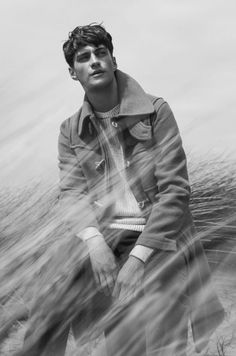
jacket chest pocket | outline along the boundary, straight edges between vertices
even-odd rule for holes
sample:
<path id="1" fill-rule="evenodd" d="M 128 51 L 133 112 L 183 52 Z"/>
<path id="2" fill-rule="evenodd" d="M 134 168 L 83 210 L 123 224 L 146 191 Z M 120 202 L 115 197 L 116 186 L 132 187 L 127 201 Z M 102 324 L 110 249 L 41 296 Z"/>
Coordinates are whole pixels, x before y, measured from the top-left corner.
<path id="1" fill-rule="evenodd" d="M 89 147 L 81 145 L 74 145 L 72 147 L 76 155 L 78 162 L 82 168 L 83 172 L 83 173 L 87 179 L 87 183 L 89 187 L 93 187 L 99 184 L 101 184 L 101 182 L 105 175 L 105 160 L 102 155 L 100 151 L 92 149 Z"/>

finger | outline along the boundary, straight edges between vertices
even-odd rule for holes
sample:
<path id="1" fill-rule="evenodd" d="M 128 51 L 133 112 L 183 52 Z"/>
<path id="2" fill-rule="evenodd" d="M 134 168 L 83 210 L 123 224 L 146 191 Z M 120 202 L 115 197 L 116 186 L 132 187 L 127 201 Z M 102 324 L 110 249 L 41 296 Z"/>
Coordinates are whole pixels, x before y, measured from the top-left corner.
<path id="1" fill-rule="evenodd" d="M 108 273 L 110 274 L 106 274 L 106 278 L 107 284 L 108 287 L 112 294 L 113 288 L 114 290 L 115 281 L 116 283 L 115 277 L 113 273 Z"/>
<path id="2" fill-rule="evenodd" d="M 113 290 L 114 284 L 113 278 L 112 275 L 108 274 L 105 275 L 106 283 L 106 289 L 108 290 L 109 294 L 110 295 L 111 295 Z"/>
<path id="3" fill-rule="evenodd" d="M 114 271 L 113 269 L 112 275 L 111 273 L 113 282 L 113 288 L 115 284 L 117 279 L 118 274 L 118 270 L 116 268 Z"/>
<path id="4" fill-rule="evenodd" d="M 97 286 L 100 286 L 100 281 L 99 276 L 97 272 L 93 272 L 94 279 Z"/>
<path id="5" fill-rule="evenodd" d="M 116 266 L 111 272 L 110 274 L 112 279 L 112 283 L 113 285 L 112 287 L 113 289 L 116 282 L 118 276 L 118 272 L 119 272 Z"/>
<path id="6" fill-rule="evenodd" d="M 119 299 L 120 303 L 125 304 L 127 304 L 133 302 L 138 299 L 138 290 L 135 286 L 125 285 L 126 286 L 122 286 L 119 296 Z"/>
<path id="7" fill-rule="evenodd" d="M 103 291 L 105 295 L 108 295 L 106 296 L 110 295 L 110 292 L 107 279 L 107 275 L 103 272 L 101 272 L 100 275 L 100 284 Z"/>
<path id="8" fill-rule="evenodd" d="M 106 282 L 104 274 L 101 270 L 99 273 L 99 279 L 101 288 L 105 288 L 104 287 L 106 284 Z"/>
<path id="9" fill-rule="evenodd" d="M 118 297 L 120 293 L 120 283 L 116 280 L 114 288 L 112 293 L 112 297 L 117 298 L 118 298 Z"/>
<path id="10" fill-rule="evenodd" d="M 120 292 L 118 298 L 119 300 L 122 304 L 128 302 L 126 301 L 130 300 L 130 294 L 128 289 L 123 286 L 122 287 L 120 290 Z"/>

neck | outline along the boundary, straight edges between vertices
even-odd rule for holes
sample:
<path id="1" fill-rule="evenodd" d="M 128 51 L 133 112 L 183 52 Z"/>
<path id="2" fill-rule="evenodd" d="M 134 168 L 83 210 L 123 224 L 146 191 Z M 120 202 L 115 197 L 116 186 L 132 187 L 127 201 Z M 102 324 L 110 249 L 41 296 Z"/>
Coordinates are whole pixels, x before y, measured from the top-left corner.
<path id="1" fill-rule="evenodd" d="M 101 112 L 105 112 L 110 110 L 115 107 L 119 103 L 118 96 L 118 92 L 117 83 L 115 79 L 108 87 L 102 88 L 93 92 L 86 93 L 90 103 L 94 109 L 96 111 Z"/>

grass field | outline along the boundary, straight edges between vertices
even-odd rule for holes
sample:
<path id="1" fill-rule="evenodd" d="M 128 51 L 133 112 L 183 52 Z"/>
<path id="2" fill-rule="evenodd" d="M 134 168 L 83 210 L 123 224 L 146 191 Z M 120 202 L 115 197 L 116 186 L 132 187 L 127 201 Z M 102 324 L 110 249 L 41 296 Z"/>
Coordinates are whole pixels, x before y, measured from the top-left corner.
<path id="1" fill-rule="evenodd" d="M 60 218 L 55 213 L 57 204 L 58 190 L 57 186 L 45 186 L 36 184 L 16 190 L 6 189 L 0 192 L 1 236 L 0 282 L 1 324 L 0 334 L 1 338 L 0 355 L 9 356 L 20 349 L 23 340 L 28 312 L 33 298 L 37 292 L 40 272 L 50 266 L 53 259 L 54 266 L 51 272 L 50 283 L 40 297 L 50 297 L 52 302 L 56 294 L 61 292 L 61 287 L 66 283 L 62 276 L 72 270 L 77 257 L 77 253 L 74 241 L 66 241 L 66 235 Z M 189 164 L 190 179 L 192 186 L 192 196 L 191 207 L 198 230 L 205 247 L 212 271 L 216 289 L 225 308 L 226 316 L 224 321 L 212 338 L 208 349 L 201 355 L 208 356 L 223 355 L 234 356 L 236 351 L 236 282 L 235 278 L 236 264 L 236 246 L 235 242 L 236 220 L 235 212 L 236 202 L 236 173 L 233 168 L 233 164 L 215 157 L 211 162 L 199 161 L 197 165 L 195 157 L 190 157 Z M 104 343 L 102 337 L 84 348 L 76 346 L 72 336 L 70 336 L 67 349 L 67 356 L 89 354 L 88 349 L 95 356 L 101 355 L 105 356 Z M 195 355 L 190 336 L 188 355 Z M 51 311 L 46 309 L 52 304 L 45 303 L 44 317 Z"/>

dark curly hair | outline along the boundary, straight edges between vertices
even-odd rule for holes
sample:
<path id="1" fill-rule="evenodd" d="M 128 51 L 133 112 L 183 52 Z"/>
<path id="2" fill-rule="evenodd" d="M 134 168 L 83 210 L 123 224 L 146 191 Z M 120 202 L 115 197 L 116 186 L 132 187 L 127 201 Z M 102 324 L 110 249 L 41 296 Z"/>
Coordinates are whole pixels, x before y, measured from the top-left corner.
<path id="1" fill-rule="evenodd" d="M 92 23 L 85 26 L 80 26 L 76 27 L 73 31 L 69 33 L 68 40 L 64 41 L 63 48 L 64 54 L 66 61 L 72 69 L 74 62 L 74 56 L 78 49 L 84 46 L 89 45 L 93 45 L 98 46 L 102 44 L 105 45 L 112 55 L 113 54 L 113 50 L 112 37 L 105 29 L 101 24 Z"/>

